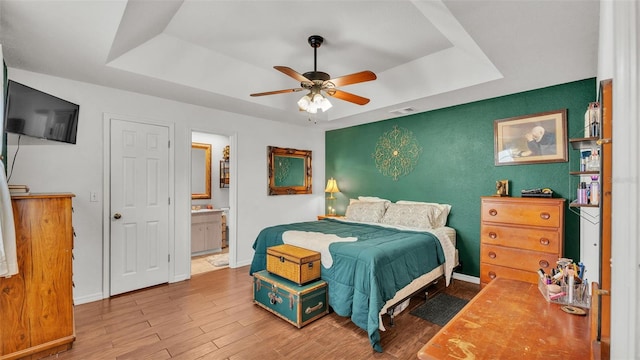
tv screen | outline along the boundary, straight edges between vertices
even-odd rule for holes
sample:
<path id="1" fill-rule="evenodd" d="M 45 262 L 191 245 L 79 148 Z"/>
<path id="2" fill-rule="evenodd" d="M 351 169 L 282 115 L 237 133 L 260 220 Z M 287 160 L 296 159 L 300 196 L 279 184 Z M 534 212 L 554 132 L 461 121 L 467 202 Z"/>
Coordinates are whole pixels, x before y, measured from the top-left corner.
<path id="1" fill-rule="evenodd" d="M 7 98 L 5 112 L 4 128 L 6 132 L 24 135 L 38 138 L 75 144 L 76 140 L 79 105 L 73 103 L 13 81 L 9 79 L 7 90 Z"/>

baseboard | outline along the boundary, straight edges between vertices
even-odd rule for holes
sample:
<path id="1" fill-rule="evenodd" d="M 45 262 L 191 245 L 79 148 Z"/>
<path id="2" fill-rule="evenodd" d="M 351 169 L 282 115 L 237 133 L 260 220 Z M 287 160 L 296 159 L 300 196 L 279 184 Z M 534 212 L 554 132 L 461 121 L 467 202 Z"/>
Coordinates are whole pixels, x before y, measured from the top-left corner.
<path id="1" fill-rule="evenodd" d="M 89 295 L 78 297 L 74 297 L 74 305 L 78 305 L 92 302 L 102 300 L 105 298 L 101 292 L 100 293 L 96 293 Z"/>
<path id="2" fill-rule="evenodd" d="M 247 261 L 235 262 L 237 263 L 233 266 L 231 266 L 229 267 L 236 268 L 242 267 L 244 266 L 251 265 L 252 260 L 245 260 Z"/>
<path id="3" fill-rule="evenodd" d="M 480 284 L 480 280 L 479 277 L 476 277 L 468 275 L 458 273 L 454 272 L 452 276 L 455 279 L 459 280 L 476 284 Z"/>

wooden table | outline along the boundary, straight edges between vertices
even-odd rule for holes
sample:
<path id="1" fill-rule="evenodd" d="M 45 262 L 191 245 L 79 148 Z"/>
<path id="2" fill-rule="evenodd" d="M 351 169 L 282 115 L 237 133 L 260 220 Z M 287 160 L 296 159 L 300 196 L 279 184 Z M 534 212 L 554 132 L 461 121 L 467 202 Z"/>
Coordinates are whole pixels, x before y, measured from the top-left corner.
<path id="1" fill-rule="evenodd" d="M 346 217 L 342 215 L 327 214 L 325 215 L 319 215 L 318 214 L 317 219 L 320 220 L 327 218 L 334 218 L 343 219 Z"/>
<path id="2" fill-rule="evenodd" d="M 475 297 L 418 352 L 418 359 L 547 359 L 552 358 L 565 359 L 590 359 L 590 321 L 589 316 L 579 316 L 566 313 L 561 310 L 561 305 L 547 302 L 540 293 L 536 284 L 501 278 L 497 278 L 492 281 Z"/>

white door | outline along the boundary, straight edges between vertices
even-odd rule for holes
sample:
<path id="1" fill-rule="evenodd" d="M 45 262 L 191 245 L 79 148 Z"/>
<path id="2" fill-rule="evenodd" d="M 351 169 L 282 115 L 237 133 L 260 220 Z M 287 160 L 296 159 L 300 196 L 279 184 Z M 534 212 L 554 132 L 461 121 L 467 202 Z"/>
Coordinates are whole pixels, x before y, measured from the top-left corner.
<path id="1" fill-rule="evenodd" d="M 155 285 L 168 282 L 169 274 L 169 239 L 168 232 L 169 210 L 169 133 L 168 127 L 111 119 L 110 125 L 111 151 L 110 169 L 111 199 L 110 295 L 114 295 Z"/>

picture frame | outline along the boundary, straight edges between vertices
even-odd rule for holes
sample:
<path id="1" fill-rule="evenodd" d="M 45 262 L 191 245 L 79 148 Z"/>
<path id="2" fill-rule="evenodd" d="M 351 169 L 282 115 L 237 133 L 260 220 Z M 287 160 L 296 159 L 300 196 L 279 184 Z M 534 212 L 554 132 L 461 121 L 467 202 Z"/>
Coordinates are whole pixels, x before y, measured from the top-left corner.
<path id="1" fill-rule="evenodd" d="M 495 120 L 494 124 L 494 157 L 496 166 L 561 162 L 568 162 L 567 139 L 567 109 L 558 110 Z"/>
<path id="2" fill-rule="evenodd" d="M 312 151 L 287 148 L 282 148 L 268 145 L 267 150 L 268 176 L 268 195 L 283 195 L 312 194 Z"/>
<path id="3" fill-rule="evenodd" d="M 509 191 L 509 180 L 499 180 L 497 181 L 496 182 L 496 193 L 493 195 L 496 196 L 501 197 L 510 196 Z"/>

